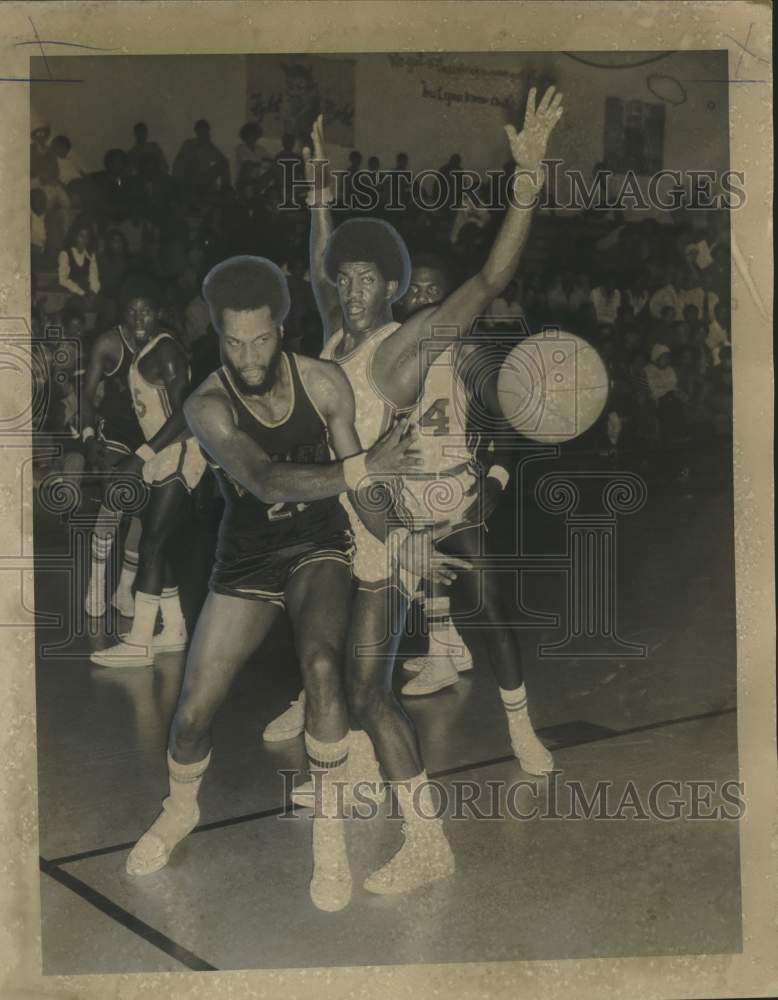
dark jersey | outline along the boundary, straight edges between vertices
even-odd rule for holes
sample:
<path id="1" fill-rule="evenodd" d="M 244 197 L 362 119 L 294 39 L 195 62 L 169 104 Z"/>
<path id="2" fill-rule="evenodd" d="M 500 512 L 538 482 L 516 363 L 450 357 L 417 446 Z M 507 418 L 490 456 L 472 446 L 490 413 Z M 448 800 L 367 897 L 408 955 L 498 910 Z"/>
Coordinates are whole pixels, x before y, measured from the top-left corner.
<path id="1" fill-rule="evenodd" d="M 274 550 L 306 542 L 327 539 L 332 533 L 348 529 L 347 516 L 337 497 L 305 502 L 282 502 L 267 504 L 250 493 L 237 483 L 204 452 L 218 480 L 225 502 L 225 508 L 219 535 L 218 557 L 229 562 L 241 554 L 248 556 L 253 552 Z M 326 427 L 305 389 L 299 374 L 295 354 L 283 352 L 291 374 L 293 396 L 291 411 L 285 420 L 275 425 L 267 425 L 250 410 L 227 370 L 221 366 L 217 374 L 233 405 L 238 427 L 260 446 L 274 462 L 292 462 L 304 465 L 331 462 Z"/>
<path id="2" fill-rule="evenodd" d="M 146 441 L 134 410 L 129 384 L 129 371 L 135 355 L 125 340 L 121 324 L 116 328 L 121 338 L 121 357 L 116 367 L 110 372 L 103 376 L 104 394 L 98 412 L 101 422 L 101 434 L 106 440 L 119 442 L 131 450 L 134 450 Z"/>

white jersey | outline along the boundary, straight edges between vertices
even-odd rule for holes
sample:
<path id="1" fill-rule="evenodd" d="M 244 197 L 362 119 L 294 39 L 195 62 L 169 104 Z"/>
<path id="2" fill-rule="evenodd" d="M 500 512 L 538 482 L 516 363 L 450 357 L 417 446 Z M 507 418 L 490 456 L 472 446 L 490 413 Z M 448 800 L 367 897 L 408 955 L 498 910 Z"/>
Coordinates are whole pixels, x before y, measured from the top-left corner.
<path id="1" fill-rule="evenodd" d="M 337 362 L 347 376 L 355 397 L 355 427 L 363 449 L 369 449 L 389 427 L 393 416 L 393 407 L 376 386 L 372 374 L 372 364 L 378 347 L 394 332 L 400 327 L 399 323 L 391 322 L 369 335 L 350 353 L 342 357 L 335 357 L 335 350 L 344 337 L 343 329 L 338 330 L 326 343 L 320 357 Z"/>
<path id="2" fill-rule="evenodd" d="M 154 337 L 137 352 L 129 368 L 128 379 L 134 410 L 145 438 L 149 440 L 156 434 L 172 415 L 173 407 L 166 387 L 153 384 L 147 381 L 140 372 L 139 366 L 140 360 L 148 354 L 165 338 L 175 341 L 171 334 L 161 333 Z"/>
<path id="3" fill-rule="evenodd" d="M 467 426 L 468 400 L 466 387 L 457 370 L 458 344 L 450 344 L 431 364 L 412 418 L 418 429 L 422 462 L 419 471 L 403 477 L 402 486 L 396 505 L 408 523 L 417 525 L 444 520 L 455 521 L 472 502 L 472 497 L 468 492 L 473 486 L 478 474 L 472 446 L 468 441 Z"/>

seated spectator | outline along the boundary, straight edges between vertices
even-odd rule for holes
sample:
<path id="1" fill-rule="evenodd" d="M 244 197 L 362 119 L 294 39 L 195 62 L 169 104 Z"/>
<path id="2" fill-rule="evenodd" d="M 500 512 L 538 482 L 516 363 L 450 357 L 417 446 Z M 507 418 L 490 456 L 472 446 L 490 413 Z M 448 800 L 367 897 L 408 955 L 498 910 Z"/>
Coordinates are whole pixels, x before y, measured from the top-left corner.
<path id="1" fill-rule="evenodd" d="M 612 276 L 607 276 L 601 283 L 591 291 L 591 300 L 594 307 L 598 322 L 614 324 L 618 316 L 619 308 L 621 304 L 621 291 L 616 287 L 616 283 Z"/>
<path id="2" fill-rule="evenodd" d="M 39 123 L 31 130 L 30 157 L 30 176 L 34 179 L 40 179 L 41 171 L 45 164 L 55 168 L 55 176 L 59 179 L 56 171 L 56 158 L 49 144 L 51 130 L 48 124 Z"/>
<path id="3" fill-rule="evenodd" d="M 104 250 L 98 254 L 98 270 L 102 292 L 118 308 L 119 298 L 121 287 L 132 266 L 127 239 L 119 229 L 110 229 L 104 235 Z"/>
<path id="4" fill-rule="evenodd" d="M 33 268 L 39 268 L 44 266 L 47 246 L 46 212 L 47 202 L 45 192 L 40 188 L 33 188 L 30 193 L 30 202 L 31 256 Z"/>
<path id="5" fill-rule="evenodd" d="M 72 149 L 71 141 L 67 136 L 59 135 L 54 138 L 51 143 L 51 148 L 57 160 L 59 182 L 68 190 L 72 182 L 81 180 L 85 175 L 80 161 Z"/>
<path id="6" fill-rule="evenodd" d="M 570 313 L 570 297 L 571 285 L 570 276 L 557 273 L 551 276 L 546 289 L 546 301 L 551 321 L 561 324 L 567 323 Z"/>
<path id="7" fill-rule="evenodd" d="M 59 253 L 58 267 L 59 288 L 84 301 L 86 309 L 92 305 L 101 288 L 97 260 L 93 250 L 93 233 L 90 225 L 77 220 L 71 228 L 66 240 L 66 247 Z"/>
<path id="8" fill-rule="evenodd" d="M 658 403 L 660 399 L 668 393 L 674 392 L 677 387 L 677 375 L 671 364 L 671 351 L 669 347 L 663 344 L 656 344 L 651 348 L 650 361 L 645 367 L 645 372 L 648 389 L 653 400 Z"/>
<path id="9" fill-rule="evenodd" d="M 709 381 L 709 391 L 708 404 L 712 419 L 714 433 L 720 437 L 731 438 L 732 432 L 733 393 L 732 380 L 731 346 L 722 346 L 719 350 L 718 358 L 719 364 L 711 370 L 708 377 Z"/>
<path id="10" fill-rule="evenodd" d="M 210 315 L 209 308 L 202 295 L 201 287 L 187 305 L 184 312 L 183 339 L 188 352 L 191 357 L 196 343 L 208 333 L 210 322 Z"/>
<path id="11" fill-rule="evenodd" d="M 282 137 L 282 148 L 275 156 L 275 184 L 279 195 L 279 199 L 282 203 L 295 204 L 300 203 L 300 199 L 294 197 L 295 184 L 304 179 L 303 164 L 302 158 L 294 149 L 295 142 L 294 135 L 286 132 Z"/>
<path id="12" fill-rule="evenodd" d="M 596 338 L 597 322 L 595 308 L 591 301 L 585 301 L 580 304 L 574 319 L 572 332 L 586 340 L 592 341 Z M 531 324 L 533 330 L 536 329 L 536 325 Z"/>
<path id="13" fill-rule="evenodd" d="M 717 303 L 713 311 L 713 318 L 708 325 L 708 329 L 705 342 L 711 353 L 712 365 L 716 368 L 720 362 L 720 353 L 723 348 L 731 346 L 731 341 L 729 325 L 729 309 L 722 303 Z"/>
<path id="14" fill-rule="evenodd" d="M 635 279 L 625 293 L 626 302 L 631 306 L 635 319 L 639 322 L 645 318 L 645 315 L 648 311 L 648 305 L 650 296 L 646 280 L 642 276 Z"/>
<path id="15" fill-rule="evenodd" d="M 173 176 L 180 184 L 190 201 L 211 197 L 230 187 L 230 167 L 227 158 L 211 139 L 211 128 L 208 120 L 200 119 L 194 125 L 195 138 L 184 140 L 173 163 Z"/>
<path id="16" fill-rule="evenodd" d="M 580 272 L 575 275 L 573 285 L 568 298 L 570 311 L 574 314 L 578 314 L 583 303 L 591 303 L 591 293 L 590 289 L 589 278 L 586 273 Z"/>
<path id="17" fill-rule="evenodd" d="M 690 329 L 687 323 L 682 320 L 676 320 L 672 325 L 672 329 L 671 342 L 673 351 L 677 352 L 683 348 L 689 346 L 691 342 Z"/>
<path id="18" fill-rule="evenodd" d="M 72 209 L 69 195 L 58 179 L 56 163 L 46 160 L 40 163 L 40 173 L 38 179 L 32 183 L 32 187 L 43 191 L 46 199 L 46 212 L 45 219 L 48 251 L 52 254 L 57 254 L 62 248 L 65 242 L 66 233 L 72 221 Z"/>
<path id="19" fill-rule="evenodd" d="M 678 292 L 676 284 L 677 278 L 675 269 L 671 267 L 665 267 L 662 277 L 663 284 L 653 292 L 649 301 L 649 309 L 652 316 L 656 319 L 661 319 L 664 309 L 671 308 L 673 321 L 680 315 Z"/>
<path id="20" fill-rule="evenodd" d="M 149 140 L 149 132 L 148 127 L 144 122 L 139 122 L 133 127 L 134 139 L 134 144 L 126 153 L 128 170 L 132 174 L 138 175 L 140 171 L 141 160 L 145 160 L 150 163 L 154 163 L 156 170 L 161 173 L 167 174 L 169 170 L 168 162 L 161 148 L 157 142 Z"/>
<path id="21" fill-rule="evenodd" d="M 104 159 L 104 169 L 89 176 L 88 196 L 90 204 L 85 206 L 91 217 L 97 221 L 100 231 L 118 217 L 124 217 L 128 212 L 133 192 L 128 171 L 127 157 L 123 150 L 114 147 L 106 153 Z"/>
<path id="22" fill-rule="evenodd" d="M 262 135 L 262 129 L 258 122 L 250 122 L 243 125 L 239 131 L 240 144 L 236 147 L 235 158 L 236 166 L 235 181 L 236 187 L 244 182 L 258 177 L 263 171 L 269 159 L 269 155 L 265 147 L 258 143 Z"/>

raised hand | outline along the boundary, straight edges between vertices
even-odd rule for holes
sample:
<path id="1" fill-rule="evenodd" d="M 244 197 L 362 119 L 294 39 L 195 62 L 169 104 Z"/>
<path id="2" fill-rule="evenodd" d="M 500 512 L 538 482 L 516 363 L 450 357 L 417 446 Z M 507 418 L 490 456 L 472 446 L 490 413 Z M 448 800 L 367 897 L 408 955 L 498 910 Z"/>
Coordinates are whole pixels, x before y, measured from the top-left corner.
<path id="1" fill-rule="evenodd" d="M 551 86 L 547 89 L 536 109 L 536 87 L 529 91 L 523 129 L 520 133 L 511 125 L 506 125 L 505 128 L 514 161 L 521 169 L 534 172 L 539 170 L 545 156 L 550 135 L 563 113 L 562 100 L 563 96 L 561 92 L 555 92 L 555 87 Z"/>
<path id="2" fill-rule="evenodd" d="M 313 123 L 311 135 L 311 145 L 303 147 L 302 154 L 306 181 L 312 186 L 308 196 L 308 205 L 320 204 L 328 195 L 328 187 L 326 179 L 326 164 L 324 144 L 323 121 L 323 115 L 320 114 Z"/>
<path id="3" fill-rule="evenodd" d="M 369 474 L 376 478 L 398 475 L 417 471 L 422 462 L 418 445 L 419 435 L 417 428 L 406 418 L 401 418 L 366 452 L 366 464 Z"/>

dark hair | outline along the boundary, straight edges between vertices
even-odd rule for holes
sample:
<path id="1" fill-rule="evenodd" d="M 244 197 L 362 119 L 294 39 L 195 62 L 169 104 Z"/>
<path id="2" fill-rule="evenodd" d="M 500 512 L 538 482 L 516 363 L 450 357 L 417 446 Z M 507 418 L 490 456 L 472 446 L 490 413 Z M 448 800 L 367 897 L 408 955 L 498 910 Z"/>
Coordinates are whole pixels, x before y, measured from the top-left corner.
<path id="1" fill-rule="evenodd" d="M 146 273 L 134 273 L 127 276 L 122 284 L 119 296 L 119 309 L 124 310 L 129 302 L 135 299 L 144 299 L 158 306 L 160 302 L 160 289 L 155 279 Z"/>
<path id="2" fill-rule="evenodd" d="M 68 248 L 75 245 L 76 237 L 78 233 L 84 230 L 88 232 L 90 244 L 94 241 L 94 231 L 92 226 L 84 217 L 79 217 L 74 220 L 68 230 L 65 241 L 65 247 Z"/>
<path id="3" fill-rule="evenodd" d="M 396 281 L 399 286 L 393 300 L 400 298 L 407 290 L 410 277 L 410 263 L 406 246 L 395 228 L 384 220 L 370 219 L 351 219 L 341 224 L 331 236 L 325 254 L 324 267 L 325 275 L 331 284 L 336 284 L 339 267 L 346 262 L 367 261 L 376 264 L 385 282 Z"/>
<path id="4" fill-rule="evenodd" d="M 68 137 L 64 135 L 58 135 L 52 140 L 51 145 L 54 146 L 60 146 L 66 149 L 66 153 L 70 151 L 72 147 L 72 143 Z"/>
<path id="5" fill-rule="evenodd" d="M 287 316 L 290 306 L 290 301 L 286 278 L 278 266 L 266 258 L 246 255 L 240 255 L 222 261 L 210 270 L 203 281 L 202 294 L 209 307 L 212 324 L 219 332 L 224 310 L 245 311 L 269 307 L 274 325 L 279 326 Z"/>
<path id="6" fill-rule="evenodd" d="M 134 125 L 133 129 L 133 133 L 137 135 L 141 131 L 148 134 L 148 126 L 143 122 L 139 122 Z"/>
<path id="7" fill-rule="evenodd" d="M 118 228 L 111 228 L 106 230 L 103 237 L 106 250 L 107 250 L 110 243 L 114 238 L 118 237 L 122 241 L 125 254 L 129 255 L 129 245 L 126 236 Z"/>
<path id="8" fill-rule="evenodd" d="M 194 123 L 193 130 L 196 132 L 204 129 L 210 131 L 210 123 L 205 119 L 199 119 Z"/>
<path id="9" fill-rule="evenodd" d="M 247 144 L 251 141 L 252 138 L 258 139 L 262 133 L 256 122 L 249 122 L 242 126 L 239 131 L 239 136 L 242 141 Z"/>
<path id="10" fill-rule="evenodd" d="M 423 268 L 438 271 L 443 274 L 445 281 L 445 286 L 450 289 L 456 282 L 458 268 L 455 263 L 442 254 L 435 251 L 423 250 L 412 254 L 411 261 L 411 271 Z"/>
<path id="11" fill-rule="evenodd" d="M 125 163 L 127 158 L 125 153 L 122 149 L 114 148 L 107 151 L 104 157 L 104 166 L 105 170 L 110 170 L 112 163 L 122 161 L 120 162 Z"/>

